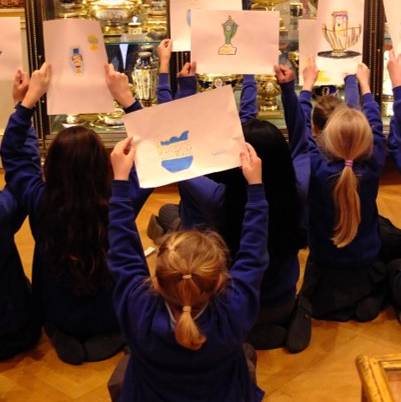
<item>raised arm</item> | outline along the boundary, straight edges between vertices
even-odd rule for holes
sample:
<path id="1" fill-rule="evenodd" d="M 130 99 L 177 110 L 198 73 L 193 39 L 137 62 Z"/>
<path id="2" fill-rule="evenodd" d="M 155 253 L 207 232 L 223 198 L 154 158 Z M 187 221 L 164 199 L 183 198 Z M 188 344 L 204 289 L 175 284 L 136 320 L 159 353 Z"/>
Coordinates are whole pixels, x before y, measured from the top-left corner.
<path id="1" fill-rule="evenodd" d="M 231 281 L 217 302 L 225 304 L 226 315 L 221 318 L 228 321 L 225 330 L 228 336 L 242 340 L 254 324 L 259 310 L 260 288 L 264 272 L 267 268 L 269 260 L 267 249 L 268 207 L 262 182 L 261 163 L 254 150 L 248 144 L 247 153 L 242 153 L 242 168 L 249 185 L 248 190 L 248 199 L 245 209 L 240 245 L 235 261 L 230 271 Z"/>
<path id="2" fill-rule="evenodd" d="M 390 154 L 399 170 L 401 171 L 401 56 L 396 57 L 393 51 L 390 54 L 390 59 L 387 67 L 389 72 L 393 87 L 394 101 L 393 107 L 394 111 L 394 114 L 391 120 L 390 127 L 390 133 L 388 139 L 388 147 Z"/>
<path id="3" fill-rule="evenodd" d="M 281 88 L 286 124 L 288 131 L 290 149 L 293 161 L 299 155 L 308 153 L 308 144 L 306 134 L 306 127 L 305 116 L 295 91 L 295 77 L 293 72 L 289 67 L 282 65 L 278 66 L 275 66 L 276 76 Z"/>
<path id="4" fill-rule="evenodd" d="M 112 184 L 112 195 L 109 206 L 109 227 L 108 231 L 109 239 L 108 266 L 115 279 L 114 304 L 116 313 L 124 332 L 130 337 L 139 330 L 144 330 L 141 326 L 141 316 L 139 312 L 147 311 L 147 306 L 155 299 L 149 291 L 148 286 L 145 282 L 149 275 L 138 231 L 135 224 L 136 213 L 130 193 L 129 175 L 132 168 L 135 155 L 135 150 L 132 144 L 132 139 L 127 138 L 116 145 L 111 155 L 114 174 L 114 180 Z"/>
<path id="5" fill-rule="evenodd" d="M 6 180 L 9 187 L 24 210 L 29 213 L 36 211 L 44 186 L 40 164 L 39 149 L 36 133 L 32 127 L 31 120 L 36 103 L 38 102 L 42 95 L 46 93 L 50 80 L 51 72 L 49 66 L 45 63 L 41 68 L 33 73 L 30 81 L 26 80 L 25 89 L 19 88 L 20 98 L 15 98 L 22 75 L 14 81 L 13 92 L 14 99 L 18 101 L 23 98 L 21 103 L 16 106 L 16 110 L 10 117 L 5 133 L 2 144 L 1 153 L 3 162 L 6 172 Z"/>
<path id="6" fill-rule="evenodd" d="M 173 98 L 171 90 L 169 73 L 170 67 L 170 63 L 172 51 L 172 39 L 163 39 L 157 48 L 157 52 L 159 57 L 160 62 L 159 69 L 159 78 L 157 90 L 157 100 L 159 104 L 165 103 L 173 100 Z"/>
<path id="7" fill-rule="evenodd" d="M 370 72 L 367 66 L 363 64 L 358 65 L 357 78 L 361 87 L 362 99 L 362 109 L 372 129 L 374 140 L 374 145 L 373 156 L 380 168 L 384 167 L 386 159 L 386 143 L 383 131 L 383 124 L 380 109 L 371 92 L 370 85 Z"/>
<path id="8" fill-rule="evenodd" d="M 358 81 L 356 77 L 356 75 L 347 75 L 344 80 L 345 86 L 345 103 L 350 107 L 359 109 L 360 107 L 360 94 L 359 90 Z"/>
<path id="9" fill-rule="evenodd" d="M 239 113 L 242 124 L 244 124 L 250 120 L 257 117 L 257 90 L 256 81 L 254 75 L 244 75 L 240 103 L 240 109 Z"/>

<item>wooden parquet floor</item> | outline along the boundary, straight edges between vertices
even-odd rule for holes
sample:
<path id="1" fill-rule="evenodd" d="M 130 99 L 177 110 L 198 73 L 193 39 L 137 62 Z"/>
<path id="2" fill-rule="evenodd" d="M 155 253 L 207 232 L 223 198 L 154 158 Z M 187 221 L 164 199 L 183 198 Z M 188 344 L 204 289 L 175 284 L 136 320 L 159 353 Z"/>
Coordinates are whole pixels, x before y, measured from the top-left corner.
<path id="1" fill-rule="evenodd" d="M 401 326 L 395 319 L 392 310 L 388 309 L 371 323 L 361 324 L 353 322 L 345 323 L 337 323 L 314 321 L 312 342 L 307 350 L 297 355 L 291 355 L 284 350 L 280 349 L 258 353 L 258 383 L 266 392 L 266 401 L 275 402 L 297 401 L 326 402 L 337 401 L 348 402 L 360 400 L 360 384 L 354 362 L 357 355 L 361 354 L 376 355 L 401 352 Z M 44 334 L 40 343 L 35 350 L 0 364 L 0 402 L 98 402 L 109 401 L 106 384 L 109 377 L 121 355 L 103 362 L 86 364 L 76 367 L 62 363 L 57 357 L 47 338 Z M 383 177 L 378 203 L 381 214 L 391 219 L 397 226 L 401 227 L 401 175 L 390 168 Z M 154 193 L 145 206 L 138 219 L 138 223 L 145 248 L 152 245 L 145 232 L 150 214 L 156 212 L 163 203 L 178 201 L 177 193 L 170 189 Z M 26 221 L 17 236 L 17 242 L 27 274 L 30 275 L 33 247 L 33 241 Z M 302 252 L 300 256 L 303 266 L 306 256 L 306 252 Z M 4 182 L 3 174 L 0 174 L 0 189 Z"/>

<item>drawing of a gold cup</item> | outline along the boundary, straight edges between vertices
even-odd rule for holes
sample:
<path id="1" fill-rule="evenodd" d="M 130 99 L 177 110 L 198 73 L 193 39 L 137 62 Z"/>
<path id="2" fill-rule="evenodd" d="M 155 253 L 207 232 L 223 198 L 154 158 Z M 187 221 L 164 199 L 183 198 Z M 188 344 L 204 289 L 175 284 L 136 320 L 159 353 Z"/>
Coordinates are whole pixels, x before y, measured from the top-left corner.
<path id="1" fill-rule="evenodd" d="M 319 56 L 323 57 L 338 58 L 348 58 L 360 55 L 358 52 L 346 50 L 357 44 L 360 38 L 362 31 L 361 25 L 353 27 L 349 27 L 349 17 L 347 11 L 334 11 L 332 14 L 332 23 L 330 28 L 324 23 L 322 30 L 326 41 L 330 44 L 332 51 L 319 52 Z"/>

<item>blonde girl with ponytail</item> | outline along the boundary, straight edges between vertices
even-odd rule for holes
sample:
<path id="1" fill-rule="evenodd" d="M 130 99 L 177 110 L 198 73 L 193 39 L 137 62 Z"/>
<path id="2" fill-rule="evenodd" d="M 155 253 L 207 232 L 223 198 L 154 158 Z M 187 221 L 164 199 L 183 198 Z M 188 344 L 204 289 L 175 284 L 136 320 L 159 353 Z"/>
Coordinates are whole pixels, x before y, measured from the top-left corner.
<path id="1" fill-rule="evenodd" d="M 141 194 L 137 184 L 127 180 L 136 154 L 130 138 L 117 144 L 111 155 L 114 177 L 109 212 L 109 267 L 115 278 L 114 304 L 118 319 L 132 351 L 119 401 L 126 402 L 187 402 L 193 400 L 201 402 L 261 402 L 264 394 L 251 379 L 242 345 L 257 318 L 262 278 L 268 263 L 267 248 L 268 209 L 262 178 L 261 161 L 252 147 L 246 143 L 241 154 L 242 170 L 248 184 L 248 199 L 245 209 L 240 247 L 235 261 L 230 265 L 227 248 L 220 236 L 213 232 L 184 231 L 170 234 L 160 246 L 154 273 L 150 276 L 135 223 L 138 212 L 134 206 L 139 204 L 132 194 Z"/>
<path id="2" fill-rule="evenodd" d="M 353 319 L 360 321 L 369 321 L 379 314 L 384 300 L 385 278 L 385 268 L 378 260 L 381 244 L 378 223 L 378 214 L 376 204 L 380 175 L 385 163 L 386 149 L 380 110 L 370 90 L 370 73 L 367 67 L 362 64 L 358 66 L 357 76 L 362 96 L 362 112 L 344 105 L 338 106 L 330 116 L 317 145 L 309 129 L 307 130 L 311 168 L 311 176 L 308 200 L 309 208 L 309 241 L 310 249 L 301 296 L 309 302 L 311 315 L 317 318 L 342 321 Z M 309 94 L 317 77 L 318 71 L 313 60 L 304 71 L 305 88 L 301 96 L 303 100 L 310 98 Z M 312 110 L 310 103 L 304 110 Z"/>

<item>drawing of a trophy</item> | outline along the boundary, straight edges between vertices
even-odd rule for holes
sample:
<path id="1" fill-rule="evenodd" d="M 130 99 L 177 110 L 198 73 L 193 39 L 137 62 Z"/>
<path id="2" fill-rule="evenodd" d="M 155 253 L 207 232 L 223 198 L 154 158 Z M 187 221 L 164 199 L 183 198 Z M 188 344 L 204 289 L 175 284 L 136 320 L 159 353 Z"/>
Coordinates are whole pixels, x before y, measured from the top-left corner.
<path id="1" fill-rule="evenodd" d="M 326 40 L 332 48 L 332 51 L 327 51 L 319 52 L 318 55 L 322 57 L 333 58 L 352 58 L 360 55 L 359 52 L 347 50 L 349 48 L 355 45 L 360 38 L 362 31 L 361 25 L 353 27 L 349 27 L 349 17 L 347 11 L 334 11 L 332 14 L 332 23 L 330 28 L 325 23 L 323 26 L 323 33 Z"/>
<path id="2" fill-rule="evenodd" d="M 223 25 L 222 23 L 225 39 L 225 44 L 219 48 L 218 53 L 220 55 L 235 55 L 237 51 L 237 47 L 233 46 L 231 42 L 236 33 L 238 28 L 238 24 L 233 20 L 231 16 L 229 16 L 227 20 Z"/>

